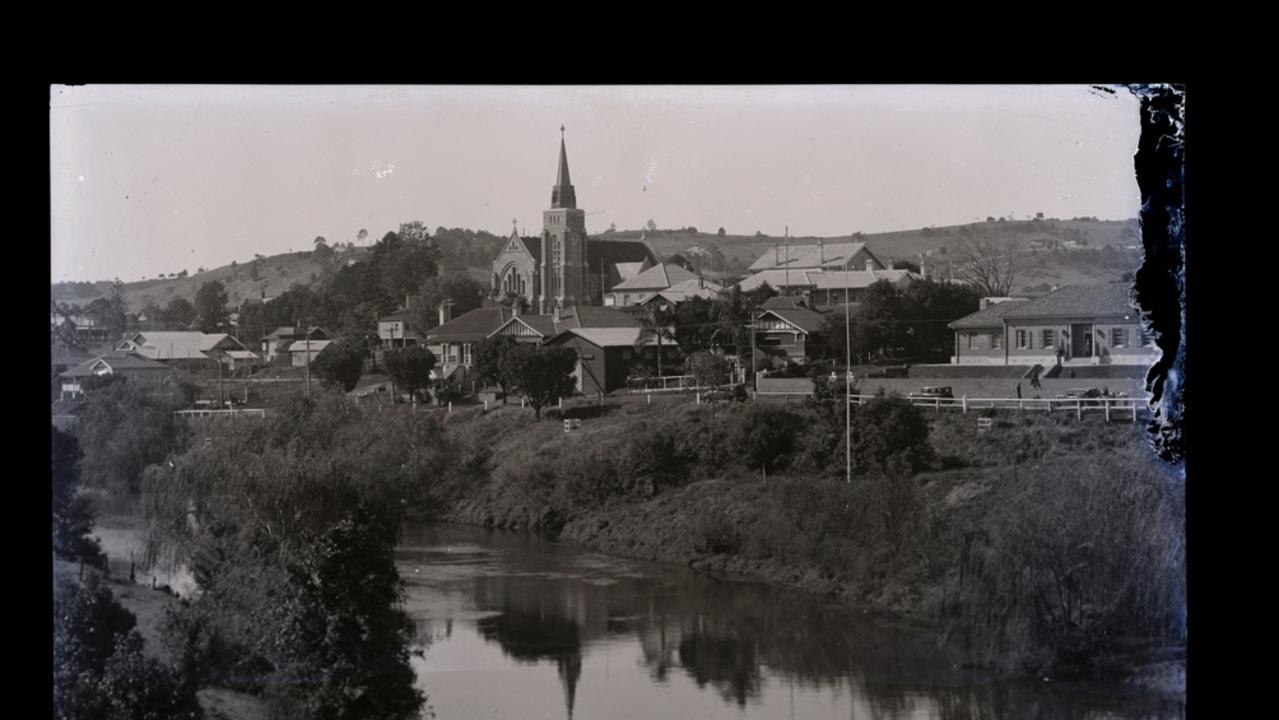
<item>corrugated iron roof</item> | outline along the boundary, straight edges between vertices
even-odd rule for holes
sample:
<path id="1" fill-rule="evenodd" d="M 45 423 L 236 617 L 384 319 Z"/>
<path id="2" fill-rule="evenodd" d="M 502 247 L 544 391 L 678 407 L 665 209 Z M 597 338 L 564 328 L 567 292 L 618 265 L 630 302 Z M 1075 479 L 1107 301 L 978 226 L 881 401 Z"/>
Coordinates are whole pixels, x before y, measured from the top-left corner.
<path id="1" fill-rule="evenodd" d="M 1013 298 L 1002 302 L 992 304 L 985 308 L 974 313 L 951 322 L 947 326 L 953 329 L 968 328 L 1003 328 L 1004 316 L 1012 310 L 1030 301 L 1024 298 Z"/>
<path id="2" fill-rule="evenodd" d="M 1008 319 L 1066 317 L 1139 317 L 1132 297 L 1133 287 L 1130 282 L 1066 286 L 1037 299 L 1019 304 L 1005 313 L 1004 317 Z"/>

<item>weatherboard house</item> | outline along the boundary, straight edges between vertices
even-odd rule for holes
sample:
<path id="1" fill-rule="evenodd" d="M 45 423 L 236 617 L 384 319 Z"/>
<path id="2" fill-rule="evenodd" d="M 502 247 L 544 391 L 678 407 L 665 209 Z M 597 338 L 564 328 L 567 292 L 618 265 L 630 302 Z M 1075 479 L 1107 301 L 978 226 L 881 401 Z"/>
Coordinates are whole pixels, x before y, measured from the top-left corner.
<path id="1" fill-rule="evenodd" d="M 1035 299 L 1005 299 L 987 304 L 977 312 L 949 323 L 956 334 L 952 364 L 1053 365 L 1059 361 L 1066 365 L 1150 365 L 1159 353 L 1132 300 L 1132 287 L 1129 282 L 1067 286 Z"/>
<path id="2" fill-rule="evenodd" d="M 603 305 L 606 289 L 635 276 L 657 263 L 656 257 L 644 242 L 604 240 L 587 237 L 585 225 L 585 211 L 577 207 L 574 187 L 571 183 L 565 145 L 562 137 L 556 183 L 552 188 L 551 207 L 543 212 L 543 227 L 540 236 L 523 238 L 515 228 L 492 264 L 492 293 L 500 298 L 512 294 L 523 297 L 537 314 L 548 314 L 556 307 L 565 308 L 577 305 Z"/>
<path id="3" fill-rule="evenodd" d="M 767 284 L 783 295 L 802 297 L 814 306 L 825 307 L 847 302 L 858 302 L 869 287 L 879 281 L 902 284 L 918 279 L 917 275 L 905 270 L 889 269 L 863 242 L 826 243 L 820 240 L 814 244 L 796 244 L 774 245 L 749 267 L 750 275 L 739 283 L 739 288 L 746 293 Z"/>

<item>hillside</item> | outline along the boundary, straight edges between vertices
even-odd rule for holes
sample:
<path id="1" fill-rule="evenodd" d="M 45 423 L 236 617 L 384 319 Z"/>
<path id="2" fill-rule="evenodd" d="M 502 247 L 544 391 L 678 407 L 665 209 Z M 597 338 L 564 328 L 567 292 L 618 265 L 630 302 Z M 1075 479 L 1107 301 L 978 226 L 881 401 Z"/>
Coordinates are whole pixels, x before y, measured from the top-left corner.
<path id="1" fill-rule="evenodd" d="M 310 285 L 342 264 L 363 259 L 367 252 L 367 248 L 355 248 L 348 251 L 336 252 L 327 267 L 315 259 L 310 251 L 289 253 L 239 262 L 180 278 L 149 279 L 125 284 L 125 293 L 131 309 L 140 310 L 150 298 L 162 306 L 177 296 L 193 300 L 201 285 L 212 280 L 221 281 L 226 288 L 230 303 L 234 306 L 246 299 L 277 296 L 296 283 Z M 110 282 L 97 282 L 88 287 L 84 284 L 60 283 L 53 285 L 53 299 L 58 302 L 84 305 L 110 292 Z"/>
<path id="2" fill-rule="evenodd" d="M 1139 247 L 1138 221 L 1058 220 L 984 222 L 936 228 L 819 238 L 827 242 L 864 241 L 885 261 L 904 260 L 919 264 L 921 254 L 931 273 L 948 274 L 947 251 L 964 237 L 1010 239 L 1025 248 L 1025 262 L 1015 288 L 1021 292 L 1045 291 L 1050 285 L 1098 283 L 1117 280 L 1140 264 L 1141 251 L 1124 248 Z M 140 309 L 150 298 L 162 306 L 175 297 L 193 298 L 203 282 L 221 280 L 233 305 L 247 298 L 274 297 L 296 283 L 311 285 L 324 276 L 327 268 L 308 251 L 264 257 L 178 278 L 167 278 L 125 283 L 130 308 Z M 691 229 L 659 230 L 645 233 L 635 229 L 605 233 L 597 237 L 618 240 L 639 240 L 642 235 L 660 258 L 680 253 L 702 269 L 741 275 L 753 261 L 785 238 L 696 232 Z M 476 261 L 495 252 L 491 246 L 497 237 L 484 232 L 453 230 L 450 235 L 466 233 L 469 246 L 451 236 L 442 243 L 445 252 L 444 265 L 488 283 L 492 268 Z M 53 284 L 54 301 L 84 305 L 109 293 L 109 282 Z M 335 254 L 327 272 L 345 263 L 362 260 L 368 248 L 356 248 Z M 1031 242 L 1079 243 L 1079 249 L 1051 251 L 1030 249 Z M 820 239 L 812 236 L 796 236 L 790 242 L 811 243 Z"/>

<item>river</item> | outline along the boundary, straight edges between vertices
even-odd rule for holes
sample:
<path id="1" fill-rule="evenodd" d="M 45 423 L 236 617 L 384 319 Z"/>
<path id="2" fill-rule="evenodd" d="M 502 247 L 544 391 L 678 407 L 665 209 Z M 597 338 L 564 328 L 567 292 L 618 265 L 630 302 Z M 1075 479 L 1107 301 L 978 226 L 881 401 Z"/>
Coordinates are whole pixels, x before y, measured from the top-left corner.
<path id="1" fill-rule="evenodd" d="M 855 612 L 809 595 L 769 585 L 717 578 L 685 568 L 608 556 L 526 534 L 473 527 L 407 523 L 396 559 L 407 589 L 405 608 L 415 625 L 413 669 L 438 718 L 579 718 L 599 720 L 666 718 L 873 718 L 877 719 L 1026 718 L 1184 718 L 1184 704 L 1108 686 L 1028 680 L 1010 682 L 961 668 L 961 659 L 922 630 L 891 619 Z"/>

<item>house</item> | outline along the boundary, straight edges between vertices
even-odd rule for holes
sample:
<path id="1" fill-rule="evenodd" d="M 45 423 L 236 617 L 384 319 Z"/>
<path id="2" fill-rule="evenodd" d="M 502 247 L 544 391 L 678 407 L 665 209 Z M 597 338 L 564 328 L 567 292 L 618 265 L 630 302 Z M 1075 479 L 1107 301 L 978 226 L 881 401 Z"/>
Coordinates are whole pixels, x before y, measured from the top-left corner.
<path id="1" fill-rule="evenodd" d="M 403 308 L 398 309 L 392 314 L 379 318 L 377 322 L 377 333 L 380 344 L 384 347 L 402 347 L 419 344 L 424 340 L 420 329 L 411 326 L 410 315 L 410 310 L 412 306 L 412 296 L 406 296 Z M 443 316 L 445 308 L 441 307 L 441 325 L 445 320 Z"/>
<path id="2" fill-rule="evenodd" d="M 515 309 L 498 306 L 478 308 L 440 325 L 427 333 L 426 345 L 436 355 L 439 365 L 437 373 L 440 377 L 465 377 L 473 363 L 474 346 L 484 339 L 501 336 L 510 337 L 519 342 L 542 344 L 565 330 L 574 329 L 599 329 L 622 328 L 638 330 L 640 324 L 629 315 L 614 309 L 595 306 L 573 306 L 547 314 L 527 314 Z"/>
<path id="3" fill-rule="evenodd" d="M 753 324 L 754 344 L 766 355 L 771 356 L 782 362 L 794 362 L 802 364 L 825 356 L 826 350 L 823 328 L 827 315 L 810 308 L 801 298 L 774 297 L 766 301 L 761 307 L 761 312 Z"/>
<path id="4" fill-rule="evenodd" d="M 54 374 L 59 374 L 79 364 L 93 359 L 93 355 L 73 345 L 55 341 L 51 348 L 51 366 Z"/>
<path id="5" fill-rule="evenodd" d="M 294 367 L 304 367 L 310 364 L 318 354 L 324 350 L 332 341 L 328 339 L 315 340 L 304 338 L 303 339 L 290 341 L 278 351 L 290 357 L 289 364 Z"/>
<path id="6" fill-rule="evenodd" d="M 105 324 L 86 314 L 76 313 L 63 314 L 58 312 L 51 312 L 51 328 L 67 327 L 71 330 L 77 342 L 86 347 L 94 344 L 108 341 L 111 336 L 110 330 Z"/>
<path id="7" fill-rule="evenodd" d="M 189 370 L 212 367 L 218 362 L 232 370 L 253 365 L 259 360 L 259 356 L 251 351 L 231 335 L 223 333 L 147 331 L 133 334 L 115 345 L 115 349 L 135 353 L 143 357 L 183 367 Z"/>
<path id="8" fill-rule="evenodd" d="M 651 337 L 639 346 L 641 329 L 637 327 L 572 327 L 563 330 L 547 340 L 545 344 L 549 346 L 573 348 L 579 356 L 574 374 L 577 392 L 588 395 L 601 395 L 625 387 L 631 366 L 637 359 L 637 345 L 647 355 L 655 357 L 656 341 Z"/>
<path id="9" fill-rule="evenodd" d="M 669 260 L 645 270 L 637 275 L 621 282 L 611 288 L 609 294 L 604 297 L 604 306 L 609 307 L 627 307 L 644 304 L 662 296 L 666 301 L 677 304 L 695 296 L 715 300 L 723 290 L 722 286 L 706 280 L 697 273 L 689 269 L 686 263 L 673 262 Z"/>
<path id="10" fill-rule="evenodd" d="M 955 349 L 952 364 L 1052 365 L 1060 361 L 1064 364 L 1148 365 L 1158 358 L 1159 352 L 1132 301 L 1132 287 L 1129 282 L 1066 286 L 1035 299 L 1021 301 L 1011 300 L 988 304 L 977 312 L 948 324 L 955 332 Z"/>
<path id="11" fill-rule="evenodd" d="M 133 382 L 151 385 L 160 383 L 174 376 L 174 370 L 171 366 L 130 351 L 116 351 L 79 363 L 62 373 L 61 396 L 64 400 L 82 396 L 84 392 L 83 383 L 87 378 L 105 376 L 122 376 Z"/>
<path id="12" fill-rule="evenodd" d="M 862 269 L 830 270 L 765 270 L 750 276 L 738 284 L 742 291 L 750 291 L 767 284 L 783 294 L 805 298 L 813 306 L 826 307 L 847 302 L 858 303 L 869 287 L 878 281 L 886 281 L 900 286 L 920 278 L 907 270 L 875 268 L 874 261 L 868 260 Z"/>
<path id="13" fill-rule="evenodd" d="M 500 306 L 493 306 L 474 309 L 455 318 L 451 318 L 426 333 L 424 344 L 437 358 L 436 376 L 440 377 L 465 376 L 473 363 L 474 346 L 489 336 L 518 315 L 519 311 Z"/>
<path id="14" fill-rule="evenodd" d="M 323 340 L 330 339 L 329 333 L 319 326 L 311 326 L 305 329 L 293 326 L 281 326 L 260 339 L 262 355 L 269 363 L 281 356 L 281 348 L 292 341 L 309 338 L 313 340 Z"/>

